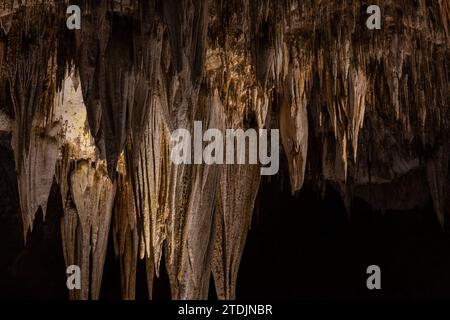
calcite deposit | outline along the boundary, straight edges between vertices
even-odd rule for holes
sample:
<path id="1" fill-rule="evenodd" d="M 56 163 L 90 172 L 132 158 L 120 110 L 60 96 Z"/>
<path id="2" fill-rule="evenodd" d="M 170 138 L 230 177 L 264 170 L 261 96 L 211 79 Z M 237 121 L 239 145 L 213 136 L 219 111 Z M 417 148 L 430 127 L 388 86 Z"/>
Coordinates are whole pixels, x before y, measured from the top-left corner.
<path id="1" fill-rule="evenodd" d="M 175 165 L 170 160 L 170 133 L 177 128 L 193 129 L 194 121 L 202 121 L 203 128 L 280 129 L 281 154 L 289 174 L 291 193 L 296 194 L 306 182 L 320 188 L 327 182 L 336 187 L 348 205 L 356 195 L 377 208 L 406 210 L 431 195 L 438 220 L 443 226 L 449 213 L 450 61 L 450 2 L 446 0 L 325 1 L 265 0 L 102 0 L 96 1 L 0 0 L 0 132 L 10 134 L 14 154 L 24 238 L 32 231 L 36 212 L 40 208 L 44 214 L 53 180 L 59 185 L 64 211 L 61 221 L 64 256 L 67 265 L 80 265 L 82 272 L 82 290 L 71 292 L 72 299 L 98 299 L 99 295 L 109 231 L 112 230 L 115 251 L 120 260 L 123 299 L 134 299 L 137 261 L 145 258 L 150 296 L 154 276 L 159 276 L 162 262 L 166 266 L 173 299 L 203 299 L 208 297 L 209 284 L 212 276 L 220 299 L 235 299 L 237 275 L 261 180 L 259 165 Z M 372 4 L 381 6 L 382 30 L 368 30 L 366 8 Z M 81 30 L 67 30 L 67 6 L 75 4 L 81 7 Z"/>

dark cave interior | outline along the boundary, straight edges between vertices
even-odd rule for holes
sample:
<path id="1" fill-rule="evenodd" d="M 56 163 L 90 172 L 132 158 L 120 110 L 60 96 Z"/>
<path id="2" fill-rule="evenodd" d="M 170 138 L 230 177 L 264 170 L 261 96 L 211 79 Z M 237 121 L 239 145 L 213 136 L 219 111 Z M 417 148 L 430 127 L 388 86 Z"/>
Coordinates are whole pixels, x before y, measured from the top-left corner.
<path id="1" fill-rule="evenodd" d="M 339 193 L 329 184 L 323 197 L 308 183 L 296 197 L 292 195 L 284 172 L 269 181 L 263 181 L 258 197 L 251 228 L 247 240 L 238 277 L 237 299 L 359 299 L 450 298 L 450 242 L 449 228 L 442 230 L 434 212 L 431 198 L 425 206 L 408 211 L 375 211 L 365 202 L 355 197 L 348 215 Z M 8 145 L 8 137 L 2 137 L 0 147 L 0 242 L 3 248 L 0 258 L 0 298 L 49 299 L 68 299 L 64 261 L 61 245 L 59 220 L 62 214 L 61 202 L 57 185 L 52 187 L 46 221 L 42 221 L 42 212 L 38 213 L 33 231 L 25 246 L 22 240 L 22 229 L 17 199 L 17 186 L 15 181 L 13 153 Z M 120 274 L 119 262 L 115 256 L 110 235 L 100 298 L 108 300 L 121 298 Z M 155 279 L 153 294 L 155 300 L 170 299 L 170 288 L 164 264 L 161 264 L 161 276 Z M 372 264 L 378 264 L 382 271 L 382 290 L 369 291 L 364 284 L 367 278 L 366 267 Z M 137 267 L 136 300 L 148 299 L 145 266 L 140 260 Z M 216 299 L 212 277 L 209 299 Z"/>

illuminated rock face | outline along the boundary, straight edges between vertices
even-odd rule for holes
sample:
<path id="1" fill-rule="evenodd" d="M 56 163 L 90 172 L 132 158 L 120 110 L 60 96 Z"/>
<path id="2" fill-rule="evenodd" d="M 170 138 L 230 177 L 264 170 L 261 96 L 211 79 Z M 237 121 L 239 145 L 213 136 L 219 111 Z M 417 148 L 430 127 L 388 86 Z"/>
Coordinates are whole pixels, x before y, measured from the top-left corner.
<path id="1" fill-rule="evenodd" d="M 215 281 L 218 297 L 224 299 L 235 298 L 237 273 L 260 183 L 259 167 L 254 165 L 175 165 L 169 161 L 169 135 L 179 127 L 192 131 L 194 121 L 203 121 L 203 128 L 279 128 L 289 171 L 292 194 L 298 192 L 306 181 L 320 188 L 327 182 L 333 183 L 349 206 L 354 194 L 365 199 L 376 208 L 407 210 L 431 194 L 438 219 L 443 225 L 449 206 L 450 39 L 450 5 L 448 1 L 384 1 L 382 30 L 367 30 L 365 7 L 360 1 L 257 1 L 241 0 L 219 1 L 93 1 L 82 5 L 82 29 L 73 32 L 65 29 L 66 5 L 58 1 L 28 1 L 24 7 L 16 1 L 3 0 L 0 4 L 0 131 L 12 133 L 25 239 L 32 228 L 35 214 L 39 207 L 46 211 L 47 199 L 54 177 L 60 187 L 65 212 L 62 221 L 64 255 L 67 265 L 78 264 L 82 269 L 83 290 L 70 295 L 76 299 L 98 298 L 111 219 L 116 253 L 121 259 L 123 298 L 134 299 L 136 259 L 146 260 L 148 286 L 151 290 L 154 274 L 158 275 L 163 252 L 174 298 L 207 298 L 211 274 Z"/>

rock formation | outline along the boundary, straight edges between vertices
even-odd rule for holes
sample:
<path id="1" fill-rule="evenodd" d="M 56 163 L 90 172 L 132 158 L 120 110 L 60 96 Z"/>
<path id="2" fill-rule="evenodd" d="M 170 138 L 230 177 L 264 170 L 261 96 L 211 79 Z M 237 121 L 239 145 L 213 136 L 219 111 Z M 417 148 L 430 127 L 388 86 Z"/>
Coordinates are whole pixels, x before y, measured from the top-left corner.
<path id="1" fill-rule="evenodd" d="M 202 121 L 204 128 L 279 129 L 293 195 L 308 181 L 320 190 L 327 181 L 338 189 L 347 205 L 358 195 L 376 208 L 407 210 L 431 194 L 438 220 L 443 226 L 450 209 L 449 185 L 450 59 L 450 1 L 390 0 L 377 1 L 382 11 L 382 30 L 368 30 L 366 24 L 368 3 L 362 1 L 220 0 L 124 0 L 72 1 L 82 9 L 81 30 L 67 30 L 66 1 L 40 0 L 0 0 L 0 133 L 10 133 L 14 153 L 25 242 L 32 229 L 38 208 L 45 214 L 52 181 L 58 182 L 65 213 L 61 221 L 64 256 L 67 265 L 79 265 L 82 270 L 82 290 L 70 293 L 73 299 L 98 299 L 109 230 L 113 232 L 115 250 L 120 259 L 123 299 L 134 299 L 137 259 L 145 259 L 150 293 L 154 276 L 158 276 L 162 262 L 166 265 L 173 299 L 200 299 L 208 297 L 210 278 L 214 278 L 218 298 L 235 299 L 237 275 L 261 179 L 258 165 L 175 165 L 170 160 L 170 132 L 178 128 L 193 130 L 193 121 Z"/>

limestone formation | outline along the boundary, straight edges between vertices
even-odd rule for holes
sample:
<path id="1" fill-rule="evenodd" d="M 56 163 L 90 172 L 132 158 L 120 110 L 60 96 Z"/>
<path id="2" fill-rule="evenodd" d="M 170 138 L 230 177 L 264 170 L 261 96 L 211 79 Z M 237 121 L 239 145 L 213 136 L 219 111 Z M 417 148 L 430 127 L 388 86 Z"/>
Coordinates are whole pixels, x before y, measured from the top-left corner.
<path id="1" fill-rule="evenodd" d="M 70 293 L 73 299 L 95 299 L 99 297 L 109 232 L 111 227 L 116 255 L 120 258 L 123 299 L 133 299 L 135 295 L 137 260 L 145 258 L 150 297 L 154 276 L 160 276 L 161 262 L 166 266 L 173 299 L 203 299 L 208 297 L 210 278 L 214 280 L 219 299 L 235 299 L 237 275 L 261 180 L 258 165 L 176 165 L 170 162 L 170 133 L 177 128 L 193 129 L 194 121 L 202 121 L 204 128 L 280 129 L 283 156 L 293 195 L 307 183 L 320 187 L 327 181 L 337 187 L 347 205 L 358 195 L 376 208 L 407 210 L 431 195 L 441 225 L 449 214 L 450 60 L 450 1 L 379 0 L 382 11 L 382 30 L 368 30 L 365 23 L 367 3 L 363 1 L 227 0 L 125 0 L 71 1 L 82 9 L 81 30 L 68 30 L 65 23 L 68 1 L 44 0 L 0 0 L 0 132 L 11 134 L 14 153 L 25 242 L 39 209 L 45 214 L 53 180 L 59 185 L 64 212 L 61 222 L 64 257 L 67 265 L 78 264 L 82 271 L 82 290 Z"/>

